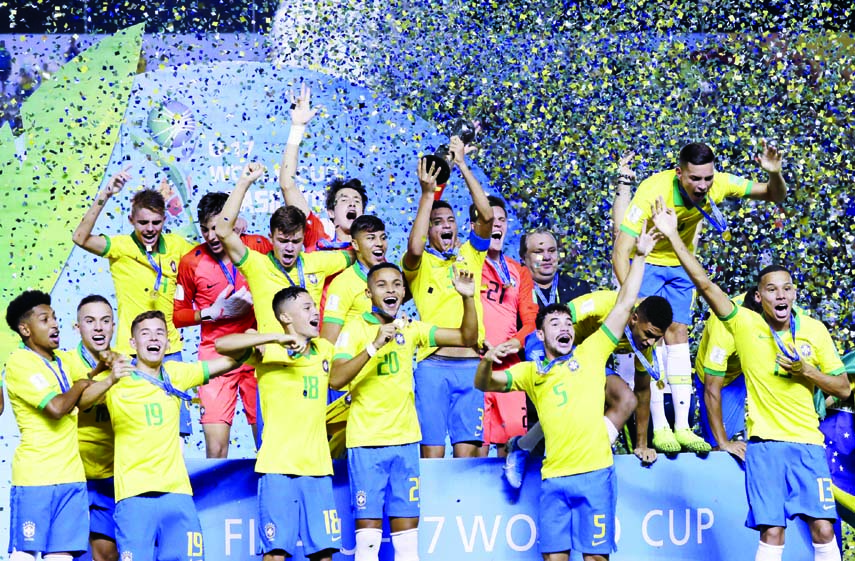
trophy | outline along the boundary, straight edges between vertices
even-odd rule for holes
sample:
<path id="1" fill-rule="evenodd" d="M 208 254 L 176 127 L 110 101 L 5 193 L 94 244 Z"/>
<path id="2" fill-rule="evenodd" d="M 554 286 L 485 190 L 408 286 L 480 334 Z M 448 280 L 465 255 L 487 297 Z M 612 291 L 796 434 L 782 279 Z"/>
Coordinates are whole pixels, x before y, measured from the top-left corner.
<path id="1" fill-rule="evenodd" d="M 446 185 L 450 177 L 453 160 L 453 155 L 450 153 L 449 144 L 441 144 L 434 153 L 424 156 L 428 170 L 434 165 L 434 169 L 439 169 L 439 173 L 436 180 L 437 184 L 435 199 L 439 200 Z M 451 128 L 452 132 L 450 137 L 457 136 L 463 141 L 464 145 L 469 146 L 474 144 L 478 137 L 478 134 L 481 130 L 480 122 L 472 120 L 458 119 L 453 124 Z"/>

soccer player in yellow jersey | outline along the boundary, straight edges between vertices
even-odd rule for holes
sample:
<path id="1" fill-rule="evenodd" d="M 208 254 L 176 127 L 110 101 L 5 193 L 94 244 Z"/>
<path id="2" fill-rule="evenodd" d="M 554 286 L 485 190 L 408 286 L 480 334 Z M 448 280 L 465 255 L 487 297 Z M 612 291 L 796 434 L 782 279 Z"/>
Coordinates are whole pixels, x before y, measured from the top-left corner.
<path id="1" fill-rule="evenodd" d="M 277 292 L 270 307 L 281 325 L 275 332 L 232 334 L 221 337 L 216 344 L 216 352 L 235 357 L 250 351 L 250 361 L 256 368 L 262 408 L 267 427 L 254 469 L 261 474 L 258 489 L 258 554 L 263 554 L 264 561 L 281 561 L 296 554 L 297 543 L 302 540 L 303 552 L 312 561 L 330 560 L 341 544 L 341 524 L 333 495 L 332 464 L 326 433 L 326 397 L 334 351 L 333 344 L 319 336 L 320 317 L 314 300 L 304 288 L 292 285 Z M 294 420 L 299 418 L 299 428 L 295 430 Z"/>
<path id="2" fill-rule="evenodd" d="M 259 332 L 275 332 L 281 327 L 272 309 L 273 296 L 283 287 L 298 286 L 307 290 L 317 305 L 320 301 L 326 278 L 345 269 L 352 263 L 350 252 L 344 251 L 327 251 L 303 253 L 303 242 L 306 225 L 306 216 L 298 207 L 282 206 L 274 212 L 270 220 L 270 240 L 274 250 L 265 255 L 249 250 L 234 230 L 233 225 L 238 216 L 241 203 L 251 185 L 265 174 L 265 167 L 259 163 L 253 162 L 247 165 L 239 178 L 222 211 L 216 226 L 217 237 L 222 243 L 229 258 L 238 268 L 246 279 L 253 297 Z"/>
<path id="3" fill-rule="evenodd" d="M 187 390 L 234 369 L 240 363 L 228 357 L 220 357 L 207 361 L 190 363 L 163 361 L 169 350 L 168 326 L 164 314 L 156 309 L 139 314 L 132 322 L 130 344 L 136 356 L 134 360 L 117 361 L 112 370 L 123 369 L 132 374 L 121 380 L 105 397 L 115 433 L 115 514 L 116 536 L 120 558 L 147 561 L 204 559 L 202 533 L 181 448 L 181 441 L 175 437 L 179 420 L 179 401 L 190 400 Z"/>
<path id="4" fill-rule="evenodd" d="M 746 525 L 761 532 L 755 561 L 777 561 L 782 559 L 787 521 L 799 516 L 809 524 L 816 561 L 839 561 L 841 557 L 832 525 L 837 518 L 830 474 L 813 399 L 815 387 L 830 395 L 845 400 L 850 394 L 849 381 L 829 333 L 821 322 L 792 312 L 796 290 L 789 272 L 784 267 L 772 265 L 759 272 L 756 299 L 762 305 L 762 315 L 734 304 L 722 290 L 709 279 L 704 268 L 681 240 L 676 213 L 661 198 L 654 204 L 653 219 L 657 228 L 671 244 L 680 264 L 732 336 L 741 362 L 747 390 L 747 427 L 749 440 L 745 452 L 746 486 L 749 508 Z"/>
<path id="5" fill-rule="evenodd" d="M 560 304 L 551 304 L 537 313 L 537 335 L 544 341 L 546 360 L 522 362 L 505 371 L 493 370 L 492 363 L 501 359 L 506 351 L 501 347 L 490 347 L 478 366 L 474 385 L 485 391 L 524 390 L 536 405 L 545 436 L 546 454 L 542 469 L 539 533 L 540 550 L 545 561 L 568 561 L 571 549 L 581 553 L 586 561 L 606 559 L 615 549 L 616 478 L 608 433 L 601 419 L 605 405 L 606 361 L 615 349 L 632 313 L 644 271 L 646 255 L 654 248 L 658 234 L 643 228 L 636 241 L 636 255 L 613 308 L 597 330 L 574 349 L 575 332 L 569 308 Z"/>
<path id="6" fill-rule="evenodd" d="M 112 197 L 118 194 L 131 177 L 126 168 L 112 177 L 98 195 L 71 237 L 76 245 L 95 255 L 108 258 L 118 306 L 118 326 L 115 351 L 128 355 L 133 352 L 128 343 L 131 338 L 130 324 L 137 315 L 148 310 L 158 310 L 164 313 L 169 325 L 170 355 L 165 359 L 181 361 L 182 339 L 172 320 L 178 266 L 182 257 L 195 246 L 177 234 L 163 233 L 166 212 L 164 196 L 155 189 L 141 189 L 132 198 L 129 219 L 134 231 L 129 235 L 93 235 L 92 231 L 99 216 Z M 179 433 L 188 436 L 192 431 L 189 410 L 183 405 Z"/>
<path id="7" fill-rule="evenodd" d="M 365 313 L 371 313 L 371 300 L 367 293 L 367 273 L 373 266 L 386 262 L 386 253 L 388 244 L 385 226 L 382 220 L 372 215 L 361 215 L 354 220 L 350 227 L 353 247 L 356 255 L 356 263 L 335 277 L 329 285 L 320 336 L 334 343 L 346 322 L 360 317 Z"/>
<path id="8" fill-rule="evenodd" d="M 384 510 L 390 521 L 391 538 L 396 561 L 418 561 L 419 481 L 419 442 L 421 438 L 413 390 L 413 358 L 418 347 L 469 346 L 477 342 L 478 330 L 473 274 L 459 270 L 452 281 L 463 302 L 463 314 L 459 328 L 441 328 L 419 321 L 408 322 L 397 316 L 405 295 L 405 284 L 401 270 L 391 262 L 373 266 L 368 275 L 368 293 L 373 305 L 372 310 L 346 323 L 337 343 L 330 382 L 333 387 L 349 386 L 352 399 L 346 435 L 352 506 L 356 520 L 356 561 L 378 561 L 381 542 Z"/>
<path id="9" fill-rule="evenodd" d="M 612 259 L 615 276 L 622 283 L 627 273 L 632 254 L 633 238 L 639 234 L 641 222 L 649 219 L 651 203 L 661 196 L 677 215 L 681 239 L 693 251 L 696 232 L 704 219 L 722 235 L 726 236 L 727 222 L 717 206 L 725 198 L 743 197 L 780 203 L 786 197 L 786 185 L 781 173 L 782 158 L 778 150 L 763 141 L 763 151 L 756 159 L 769 176 L 768 183 L 753 182 L 730 174 L 715 172 L 715 155 L 711 148 L 702 143 L 691 143 L 681 148 L 678 167 L 652 175 L 640 184 L 623 219 L 614 247 Z M 674 313 L 674 322 L 665 335 L 666 350 L 665 369 L 671 389 L 675 412 L 674 432 L 664 418 L 664 408 L 651 407 L 654 430 L 654 446 L 662 452 L 678 452 L 682 448 L 696 452 L 709 451 L 709 445 L 690 430 L 689 413 L 692 392 L 690 351 L 688 341 L 688 326 L 691 322 L 691 308 L 694 295 L 693 286 L 667 242 L 660 242 L 649 257 L 640 296 L 661 295 L 671 303 Z"/>
<path id="10" fill-rule="evenodd" d="M 15 298 L 6 309 L 6 322 L 21 337 L 22 345 L 8 357 L 5 367 L 6 384 L 10 402 L 22 437 L 12 460 L 12 486 L 10 494 L 10 534 L 9 545 L 10 561 L 33 561 L 39 552 L 45 560 L 68 561 L 86 551 L 89 535 L 88 512 L 86 477 L 79 452 L 77 421 L 78 409 L 89 409 L 123 374 L 114 372 L 97 382 L 90 381 L 88 369 L 75 368 L 59 355 L 59 329 L 49 295 L 39 291 L 27 291 Z M 99 363 L 98 371 L 103 370 L 106 365 Z"/>
<path id="11" fill-rule="evenodd" d="M 93 561 L 114 561 L 119 558 L 115 540 L 115 528 L 113 517 L 115 506 L 113 469 L 114 463 L 114 434 L 107 406 L 102 403 L 78 412 L 78 433 L 79 449 L 87 482 L 90 520 L 89 539 Z M 58 353 L 71 368 L 101 380 L 110 373 L 98 373 L 106 367 L 101 358 L 110 350 L 114 329 L 114 312 L 109 302 L 101 295 L 89 295 L 81 300 L 77 309 L 77 319 L 75 327 L 82 338 L 75 349 Z"/>
<path id="12" fill-rule="evenodd" d="M 474 273 L 476 285 L 481 287 L 483 267 L 489 247 L 493 218 L 493 211 L 485 193 L 466 163 L 464 143 L 456 136 L 451 139 L 450 148 L 455 164 L 461 171 L 476 208 L 477 218 L 471 229 L 468 241 L 459 246 L 455 214 L 447 202 L 434 200 L 438 170 L 427 164 L 425 159 L 420 159 L 418 169 L 421 192 L 417 213 L 409 236 L 407 250 L 402 259 L 402 267 L 421 320 L 440 327 L 455 327 L 462 311 L 462 305 L 453 286 L 453 268 L 464 269 Z M 415 377 L 416 406 L 422 431 L 421 457 L 433 458 L 444 457 L 446 436 L 450 437 L 454 457 L 476 457 L 482 443 L 483 392 L 472 387 L 471 380 L 480 356 L 474 347 L 445 347 L 420 349 Z M 479 319 L 479 341 L 484 336 L 481 298 L 475 300 Z"/>

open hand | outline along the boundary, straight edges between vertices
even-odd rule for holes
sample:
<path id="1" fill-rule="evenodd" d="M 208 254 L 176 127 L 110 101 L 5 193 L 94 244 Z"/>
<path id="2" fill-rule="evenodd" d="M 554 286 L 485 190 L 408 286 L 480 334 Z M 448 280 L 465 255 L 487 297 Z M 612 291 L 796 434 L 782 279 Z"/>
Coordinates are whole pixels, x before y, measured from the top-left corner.
<path id="1" fill-rule="evenodd" d="M 437 188 L 437 178 L 441 170 L 432 162 L 428 168 L 428 161 L 424 158 L 420 158 L 418 165 L 418 176 L 423 196 L 429 194 L 433 196 Z"/>
<path id="2" fill-rule="evenodd" d="M 766 139 L 762 139 L 762 152 L 755 157 L 755 159 L 762 169 L 768 173 L 780 173 L 782 168 L 783 160 L 783 152 L 779 151 L 776 147 L 767 143 Z"/>
<path id="3" fill-rule="evenodd" d="M 318 113 L 318 108 L 311 108 L 311 90 L 306 83 L 302 83 L 300 93 L 296 96 L 292 91 L 290 98 L 292 107 L 290 113 L 292 124 L 297 125 L 305 125 Z"/>
<path id="4" fill-rule="evenodd" d="M 463 297 L 474 297 L 475 293 L 475 285 L 474 274 L 467 270 L 461 269 L 460 270 L 453 266 L 453 285 L 457 292 Z"/>
<path id="5" fill-rule="evenodd" d="M 664 198 L 660 196 L 651 206 L 652 220 L 657 229 L 664 237 L 669 238 L 677 233 L 678 221 L 675 210 L 665 205 Z"/>

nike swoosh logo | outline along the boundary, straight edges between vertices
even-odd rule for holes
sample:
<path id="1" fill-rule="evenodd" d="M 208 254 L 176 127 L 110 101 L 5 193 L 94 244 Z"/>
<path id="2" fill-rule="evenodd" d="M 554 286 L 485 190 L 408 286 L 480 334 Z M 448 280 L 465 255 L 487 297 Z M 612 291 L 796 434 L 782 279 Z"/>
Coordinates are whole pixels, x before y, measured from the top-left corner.
<path id="1" fill-rule="evenodd" d="M 602 540 L 600 540 L 592 541 L 592 546 L 598 546 L 605 543 L 607 541 L 604 539 Z"/>
<path id="2" fill-rule="evenodd" d="M 213 288 L 217 285 L 212 284 L 208 284 L 207 287 L 209 289 Z"/>
<path id="3" fill-rule="evenodd" d="M 336 537 L 331 537 L 331 541 L 336 542 L 341 540 L 341 536 L 340 534 Z"/>
<path id="4" fill-rule="evenodd" d="M 833 505 L 823 505 L 823 509 L 825 510 L 829 510 L 835 508 L 835 505 L 831 504 Z"/>
<path id="5" fill-rule="evenodd" d="M 534 382 L 534 386 L 539 386 L 545 383 L 545 380 L 543 380 L 538 382 L 539 381 Z"/>

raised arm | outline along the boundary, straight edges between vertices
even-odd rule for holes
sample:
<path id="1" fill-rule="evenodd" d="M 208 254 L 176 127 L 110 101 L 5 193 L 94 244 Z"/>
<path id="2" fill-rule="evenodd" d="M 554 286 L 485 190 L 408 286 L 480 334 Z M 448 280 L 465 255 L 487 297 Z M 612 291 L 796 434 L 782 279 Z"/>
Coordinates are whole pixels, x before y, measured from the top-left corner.
<path id="1" fill-rule="evenodd" d="M 72 238 L 74 244 L 95 255 L 102 256 L 107 248 L 107 241 L 102 235 L 92 235 L 93 228 L 104 207 L 112 196 L 119 193 L 131 176 L 128 172 L 130 165 L 111 177 L 103 189 L 99 192 L 90 208 L 86 213 L 74 232 Z"/>
<path id="2" fill-rule="evenodd" d="M 634 152 L 630 151 L 622 156 L 619 162 L 618 176 L 615 181 L 616 187 L 615 195 L 612 206 L 613 232 L 613 240 L 617 240 L 620 233 L 620 225 L 622 222 L 631 201 L 631 189 L 636 181 L 637 176 L 630 164 L 635 156 Z"/>
<path id="3" fill-rule="evenodd" d="M 263 356 L 265 344 L 276 344 L 284 346 L 297 352 L 303 352 L 306 346 L 305 342 L 292 334 L 282 333 L 258 333 L 250 330 L 250 332 L 231 334 L 220 337 L 215 341 L 215 348 L 216 352 L 232 359 L 248 359 L 247 351 L 254 350 Z"/>
<path id="4" fill-rule="evenodd" d="M 614 274 L 620 284 L 624 283 L 629 271 L 633 249 L 635 246 L 635 239 L 624 231 L 619 231 L 613 247 L 612 261 Z"/>
<path id="5" fill-rule="evenodd" d="M 464 310 L 459 329 L 438 328 L 434 336 L 438 347 L 471 347 L 477 345 L 478 333 L 478 321 L 474 298 L 475 292 L 474 274 L 469 271 L 454 269 L 453 286 L 463 299 Z"/>
<path id="6" fill-rule="evenodd" d="M 500 345 L 496 347 L 492 347 L 487 343 L 488 350 L 484 355 L 477 368 L 474 381 L 474 386 L 481 391 L 502 392 L 509 391 L 509 378 L 506 370 L 493 371 L 493 363 L 501 363 L 504 358 L 513 352 L 505 345 Z"/>
<path id="7" fill-rule="evenodd" d="M 436 179 L 440 170 L 435 168 L 433 164 L 428 167 L 426 159 L 421 158 L 418 163 L 418 174 L 421 191 L 417 213 L 409 235 L 407 249 L 402 261 L 404 268 L 411 270 L 417 269 L 421 260 L 427 238 L 430 220 L 430 216 L 436 188 Z"/>
<path id="8" fill-rule="evenodd" d="M 308 218 L 310 211 L 306 198 L 297 185 L 296 178 L 299 154 L 299 149 L 307 125 L 318 111 L 311 108 L 311 90 L 304 82 L 301 86 L 300 94 L 296 97 L 292 96 L 292 108 L 290 112 L 291 120 L 291 128 L 285 149 L 283 153 L 279 177 L 280 188 L 286 204 L 300 208 Z"/>
<path id="9" fill-rule="evenodd" d="M 604 325 L 614 334 L 620 337 L 634 308 L 641 285 L 647 255 L 652 251 L 661 235 L 652 229 L 648 230 L 646 220 L 642 225 L 641 232 L 636 239 L 635 250 L 635 257 L 632 261 L 627 275 L 622 284 L 614 306 L 604 321 Z"/>
<path id="10" fill-rule="evenodd" d="M 663 236 L 669 240 L 675 253 L 684 269 L 712 310 L 719 317 L 726 317 L 733 311 L 734 305 L 725 292 L 710 280 L 703 267 L 688 249 L 680 238 L 677 231 L 677 218 L 673 209 L 667 207 L 661 197 L 655 201 L 652 210 L 653 221 L 656 227 Z"/>
<path id="11" fill-rule="evenodd" d="M 481 238 L 486 239 L 490 237 L 492 230 L 493 212 L 486 194 L 481 185 L 470 169 L 466 161 L 466 146 L 458 136 L 453 136 L 450 140 L 449 149 L 453 157 L 453 162 L 459 169 L 463 177 L 477 211 L 478 216 L 476 223 L 472 225 L 477 235 Z"/>
<path id="12" fill-rule="evenodd" d="M 234 229 L 234 223 L 238 216 L 242 202 L 250 186 L 265 173 L 265 167 L 256 161 L 247 164 L 236 183 L 235 187 L 230 194 L 219 216 L 215 229 L 216 235 L 223 245 L 230 260 L 234 263 L 240 262 L 248 250 Z"/>
<path id="13" fill-rule="evenodd" d="M 766 171 L 769 177 L 767 183 L 755 183 L 748 197 L 757 200 L 764 200 L 769 202 L 780 203 L 786 198 L 787 186 L 782 174 L 783 154 L 776 147 L 768 145 L 766 140 L 763 138 L 762 143 L 763 148 L 762 153 L 756 156 L 756 160 L 764 171 Z"/>

